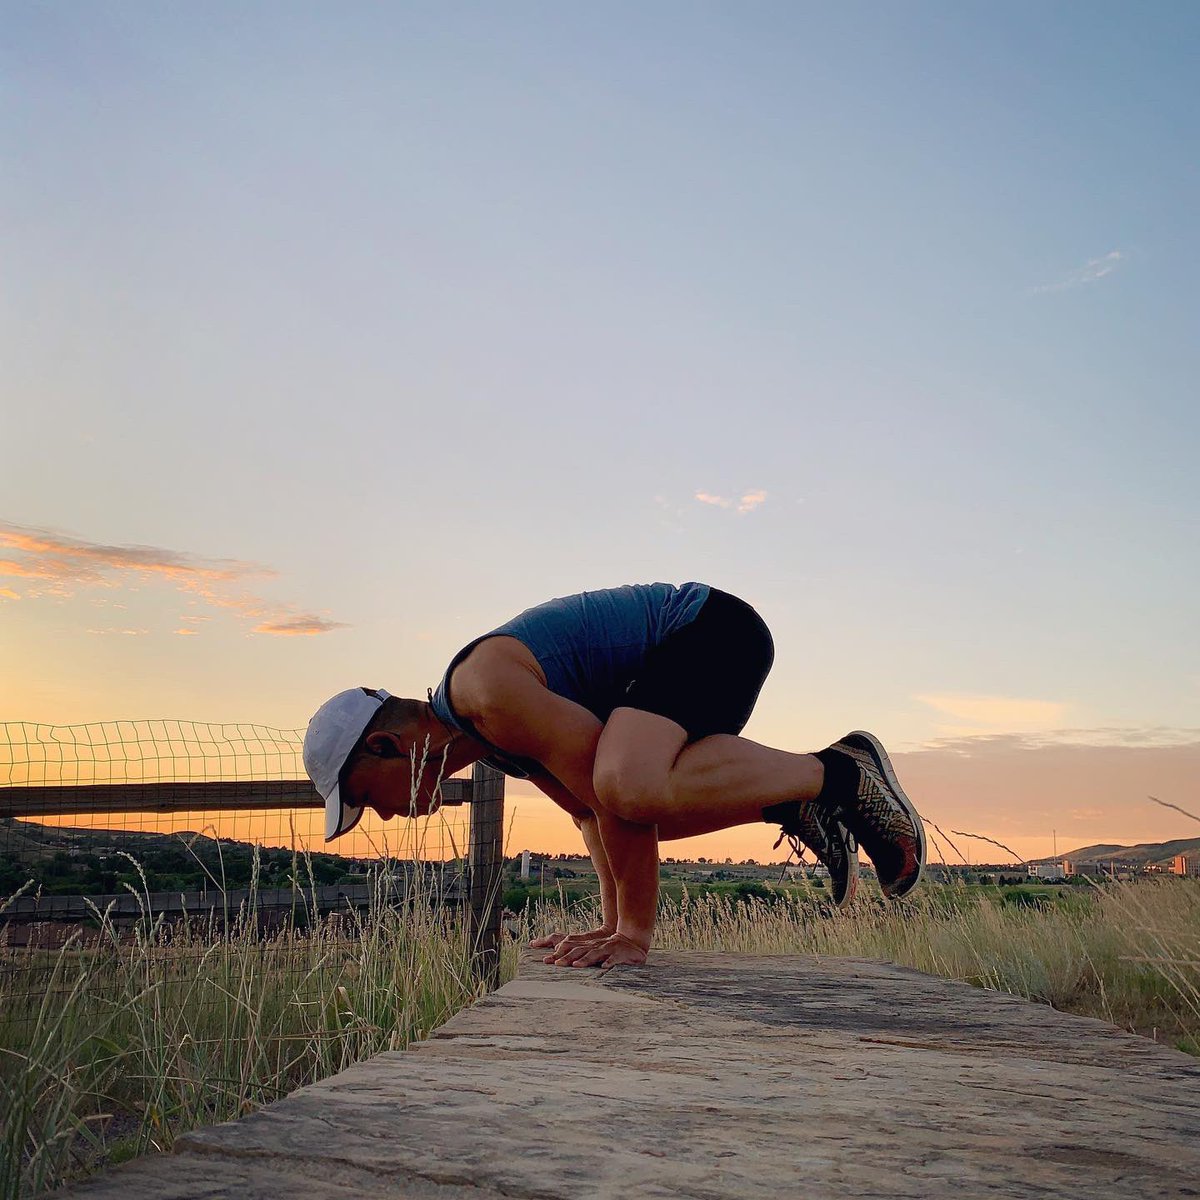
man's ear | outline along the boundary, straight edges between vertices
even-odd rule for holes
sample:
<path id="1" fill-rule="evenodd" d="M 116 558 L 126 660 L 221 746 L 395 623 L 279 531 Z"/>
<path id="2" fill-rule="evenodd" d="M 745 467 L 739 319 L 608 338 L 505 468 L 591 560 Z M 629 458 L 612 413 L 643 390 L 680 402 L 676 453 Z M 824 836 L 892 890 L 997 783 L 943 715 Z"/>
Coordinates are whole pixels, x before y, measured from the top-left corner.
<path id="1" fill-rule="evenodd" d="M 369 733 L 363 743 L 365 751 L 376 757 L 390 759 L 408 757 L 407 748 L 398 735 L 393 732 L 385 730 L 381 730 Z"/>

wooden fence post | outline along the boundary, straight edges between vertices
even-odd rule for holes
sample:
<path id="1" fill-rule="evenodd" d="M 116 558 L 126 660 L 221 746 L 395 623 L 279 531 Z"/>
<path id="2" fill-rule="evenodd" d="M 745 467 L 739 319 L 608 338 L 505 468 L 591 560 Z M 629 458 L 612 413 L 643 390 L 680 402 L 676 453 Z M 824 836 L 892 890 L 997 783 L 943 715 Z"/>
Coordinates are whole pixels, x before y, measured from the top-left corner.
<path id="1" fill-rule="evenodd" d="M 504 794 L 504 774 L 481 761 L 473 766 L 469 853 L 469 890 L 471 917 L 471 931 L 476 953 L 476 973 L 492 987 L 498 982 L 501 930 L 502 904 Z"/>

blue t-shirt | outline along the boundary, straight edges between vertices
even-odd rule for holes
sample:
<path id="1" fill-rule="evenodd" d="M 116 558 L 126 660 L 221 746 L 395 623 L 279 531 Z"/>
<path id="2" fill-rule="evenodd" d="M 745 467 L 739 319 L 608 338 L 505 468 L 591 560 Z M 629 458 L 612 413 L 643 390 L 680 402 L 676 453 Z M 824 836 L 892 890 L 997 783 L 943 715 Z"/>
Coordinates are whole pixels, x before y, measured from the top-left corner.
<path id="1" fill-rule="evenodd" d="M 693 621 L 710 593 L 709 584 L 690 582 L 678 586 L 662 583 L 623 586 L 554 599 L 529 609 L 467 645 L 457 653 L 430 699 L 435 715 L 447 725 L 484 741 L 469 723 L 454 712 L 449 699 L 449 680 L 454 669 L 476 645 L 489 637 L 510 635 L 529 648 L 544 673 L 548 689 L 585 707 L 602 721 L 607 720 L 637 673 L 647 653 L 669 635 Z M 509 774 L 525 777 L 535 765 L 497 752 L 487 760 Z"/>

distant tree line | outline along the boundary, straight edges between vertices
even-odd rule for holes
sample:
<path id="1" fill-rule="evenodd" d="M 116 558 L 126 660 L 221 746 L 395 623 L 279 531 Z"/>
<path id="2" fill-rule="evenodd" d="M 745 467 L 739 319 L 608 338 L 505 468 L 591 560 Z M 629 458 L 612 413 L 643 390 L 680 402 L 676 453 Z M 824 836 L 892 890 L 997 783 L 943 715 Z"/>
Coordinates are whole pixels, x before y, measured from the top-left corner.
<path id="1" fill-rule="evenodd" d="M 191 892 L 213 887 L 248 888 L 253 874 L 254 846 L 239 842 L 221 843 L 219 850 L 213 841 L 190 849 L 181 842 L 166 840 L 136 846 L 136 864 L 113 848 L 60 849 L 34 862 L 0 852 L 0 896 L 10 895 L 29 880 L 46 895 L 109 895 L 125 890 L 126 886 L 153 892 Z M 259 849 L 258 886 L 269 887 L 307 886 L 311 880 L 319 885 L 340 883 L 355 872 L 352 860 L 325 854 L 295 855 L 289 849 Z"/>

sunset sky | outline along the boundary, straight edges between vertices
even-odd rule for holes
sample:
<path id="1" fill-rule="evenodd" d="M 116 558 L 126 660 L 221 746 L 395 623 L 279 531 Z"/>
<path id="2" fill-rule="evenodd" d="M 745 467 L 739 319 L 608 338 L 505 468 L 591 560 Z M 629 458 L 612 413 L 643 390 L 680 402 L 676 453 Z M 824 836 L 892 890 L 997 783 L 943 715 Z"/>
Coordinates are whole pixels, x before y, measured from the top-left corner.
<path id="1" fill-rule="evenodd" d="M 543 598 L 630 581 L 705 579 L 754 603 L 776 634 L 777 661 L 747 735 L 785 748 L 814 749 L 859 726 L 885 739 L 921 812 L 944 829 L 978 831 L 1031 856 L 1083 844 L 1197 836 L 1200 825 L 1149 801 L 1150 794 L 1200 812 L 1200 296 L 1200 85 L 1195 69 L 1200 10 L 1195 4 L 761 4 L 176 4 L 9 5 L 0 52 L 3 262 L 0 323 L 0 721 L 75 722 L 165 717 L 298 728 L 330 693 L 358 683 L 421 696 L 467 640 Z M 551 805 L 513 783 L 511 848 L 574 849 L 578 835 Z M 771 857 L 766 826 L 719 834 L 664 853 Z"/>

